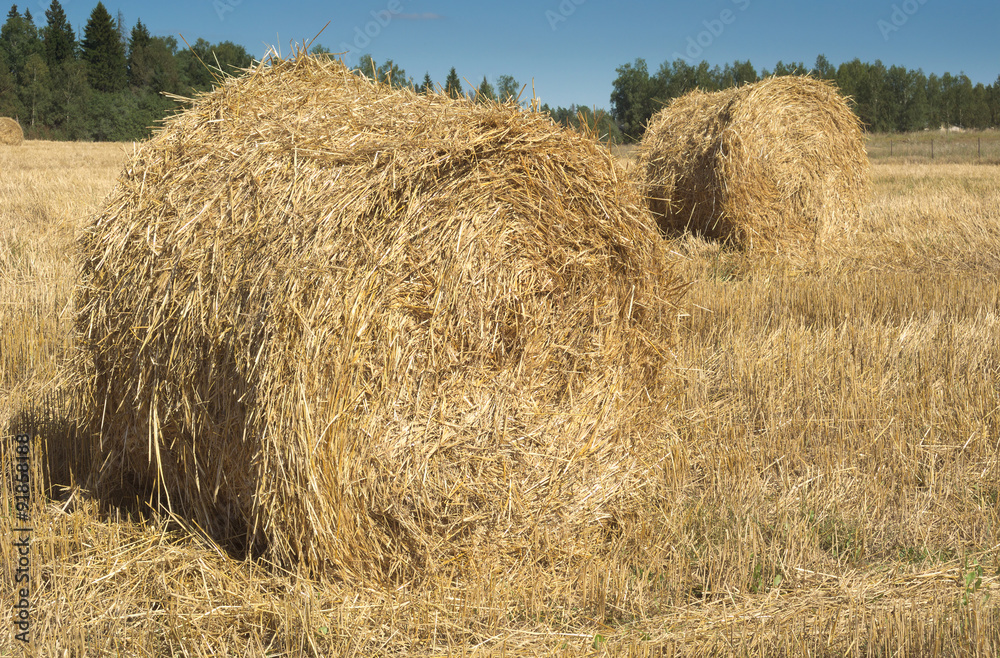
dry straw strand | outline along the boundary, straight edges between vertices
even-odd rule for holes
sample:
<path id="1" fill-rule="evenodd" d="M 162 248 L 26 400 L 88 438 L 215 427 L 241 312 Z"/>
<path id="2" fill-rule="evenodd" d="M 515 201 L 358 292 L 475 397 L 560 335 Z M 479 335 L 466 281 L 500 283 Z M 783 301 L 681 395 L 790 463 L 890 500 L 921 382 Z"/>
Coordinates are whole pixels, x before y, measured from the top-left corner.
<path id="1" fill-rule="evenodd" d="M 16 146 L 21 144 L 24 138 L 22 128 L 17 121 L 8 117 L 0 117 L 0 144 L 7 145 Z"/>
<path id="2" fill-rule="evenodd" d="M 676 99 L 652 118 L 640 147 L 640 167 L 647 204 L 664 233 L 672 236 L 685 230 L 745 247 L 812 242 L 824 222 L 851 221 L 871 195 L 871 175 L 860 122 L 832 83 L 805 76 L 783 76 L 713 93 L 695 91 Z"/>
<path id="3" fill-rule="evenodd" d="M 638 193 L 602 146 L 516 104 L 481 104 L 390 88 L 348 71 L 339 61 L 302 55 L 269 61 L 199 98 L 139 148 L 81 240 L 83 275 L 77 295 L 78 365 L 97 462 L 105 465 L 90 485 L 106 493 L 154 492 L 210 533 L 261 550 L 277 564 L 393 583 L 448 573 L 460 578 L 529 575 L 539 565 L 593 554 L 603 537 L 639 513 L 639 498 L 656 486 L 644 445 L 662 438 L 669 383 L 669 346 L 681 289 Z"/>

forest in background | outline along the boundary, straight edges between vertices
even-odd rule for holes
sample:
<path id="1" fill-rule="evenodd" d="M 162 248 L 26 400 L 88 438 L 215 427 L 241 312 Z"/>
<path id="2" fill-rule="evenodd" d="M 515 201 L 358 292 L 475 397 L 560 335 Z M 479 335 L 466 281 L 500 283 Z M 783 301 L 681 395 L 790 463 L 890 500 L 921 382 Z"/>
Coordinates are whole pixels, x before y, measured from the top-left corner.
<path id="1" fill-rule="evenodd" d="M 29 138 L 63 140 L 126 141 L 146 138 L 157 123 L 178 107 L 178 100 L 212 89 L 219 71 L 232 75 L 253 64 L 253 58 L 242 45 L 227 41 L 214 44 L 199 38 L 192 44 L 180 44 L 173 36 L 153 36 L 140 19 L 129 30 L 120 12 L 114 18 L 101 1 L 96 4 L 79 39 L 58 0 L 52 0 L 40 27 L 29 11 L 12 6 L 0 31 L 0 115 L 16 118 Z M 712 91 L 753 82 L 772 75 L 808 74 L 834 82 L 852 101 L 852 106 L 870 133 L 911 132 L 950 126 L 966 129 L 1000 128 L 1000 75 L 992 85 L 975 84 L 963 73 L 925 74 L 922 70 L 854 60 L 835 66 L 820 54 L 811 68 L 801 62 L 777 63 L 773 69 L 758 69 L 748 60 L 714 67 L 703 61 L 696 65 L 682 59 L 664 62 L 652 74 L 643 58 L 617 67 L 608 110 L 572 104 L 568 107 L 539 107 L 560 123 L 576 127 L 585 124 L 607 142 L 628 142 L 640 139 L 649 118 L 672 99 L 697 88 Z M 379 62 L 363 54 L 354 65 L 366 76 L 420 92 L 443 91 L 453 97 L 468 96 L 481 101 L 517 97 L 526 104 L 521 85 L 511 74 L 464 87 L 454 66 L 442 83 L 436 83 L 428 73 L 416 81 L 394 60 Z M 310 52 L 332 54 L 318 44 Z"/>

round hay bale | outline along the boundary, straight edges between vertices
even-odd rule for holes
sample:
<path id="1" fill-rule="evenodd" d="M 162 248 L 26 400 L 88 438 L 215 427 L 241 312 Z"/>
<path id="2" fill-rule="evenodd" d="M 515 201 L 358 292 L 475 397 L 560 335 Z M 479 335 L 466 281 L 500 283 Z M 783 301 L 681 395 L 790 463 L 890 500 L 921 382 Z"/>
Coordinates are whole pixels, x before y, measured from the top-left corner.
<path id="1" fill-rule="evenodd" d="M 678 98 L 652 118 L 640 147 L 640 169 L 643 173 L 647 203 L 663 233 L 671 235 L 686 231 L 748 247 L 814 239 L 821 224 L 835 218 L 856 216 L 871 194 L 871 175 L 860 122 L 832 83 L 801 76 L 784 76 L 714 93 L 695 91 Z"/>
<path id="2" fill-rule="evenodd" d="M 102 492 L 145 487 L 217 538 L 239 538 L 280 564 L 386 582 L 441 574 L 507 574 L 600 551 L 602 538 L 640 513 L 643 494 L 655 485 L 646 443 L 662 441 L 669 382 L 668 358 L 679 290 L 655 226 L 649 223 L 638 193 L 601 145 L 514 104 L 478 104 L 374 84 L 335 61 L 302 56 L 270 61 L 202 96 L 138 148 L 105 206 L 82 236 L 83 278 L 77 293 L 80 375 L 90 400 L 85 414 L 102 467 L 90 485 Z"/>
<path id="3" fill-rule="evenodd" d="M 22 129 L 17 121 L 11 118 L 5 117 L 0 117 L 0 144 L 16 146 L 21 144 L 24 138 Z"/>

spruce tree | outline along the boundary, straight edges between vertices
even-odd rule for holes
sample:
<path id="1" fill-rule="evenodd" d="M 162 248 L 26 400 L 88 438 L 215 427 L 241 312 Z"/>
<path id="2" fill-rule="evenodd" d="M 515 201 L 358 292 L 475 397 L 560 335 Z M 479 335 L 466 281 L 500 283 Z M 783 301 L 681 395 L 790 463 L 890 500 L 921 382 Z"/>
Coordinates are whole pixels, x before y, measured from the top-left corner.
<path id="1" fill-rule="evenodd" d="M 42 36 L 45 52 L 46 63 L 52 69 L 75 56 L 76 41 L 74 32 L 58 0 L 53 0 L 49 8 L 45 13 L 47 24 L 42 30 Z"/>
<path id="2" fill-rule="evenodd" d="M 82 59 L 88 64 L 88 77 L 91 87 L 98 91 L 111 93 L 123 90 L 127 81 L 125 52 L 115 22 L 102 3 L 98 2 L 87 23 L 84 34 Z"/>
<path id="3" fill-rule="evenodd" d="M 418 90 L 421 94 L 422 93 L 426 94 L 434 92 L 434 88 L 432 80 L 428 72 L 427 72 L 423 81 Z"/>
<path id="4" fill-rule="evenodd" d="M 481 102 L 492 101 L 496 100 L 496 94 L 492 85 L 488 82 L 485 75 L 482 82 L 476 91 L 476 101 Z"/>
<path id="5" fill-rule="evenodd" d="M 153 72 L 151 67 L 148 49 L 151 42 L 151 36 L 146 26 L 142 24 L 140 19 L 131 31 L 128 47 L 129 52 L 127 62 L 128 84 L 135 88 L 144 88 L 150 85 Z"/>
<path id="6" fill-rule="evenodd" d="M 25 64 L 29 56 L 42 52 L 42 44 L 39 38 L 38 31 L 29 17 L 22 16 L 18 11 L 17 5 L 13 5 L 4 24 L 0 30 L 0 51 L 6 60 L 9 72 L 17 79 L 24 72 Z"/>
<path id="7" fill-rule="evenodd" d="M 455 68 L 452 67 L 445 81 L 445 92 L 452 98 L 459 98 L 463 92 L 461 83 Z"/>

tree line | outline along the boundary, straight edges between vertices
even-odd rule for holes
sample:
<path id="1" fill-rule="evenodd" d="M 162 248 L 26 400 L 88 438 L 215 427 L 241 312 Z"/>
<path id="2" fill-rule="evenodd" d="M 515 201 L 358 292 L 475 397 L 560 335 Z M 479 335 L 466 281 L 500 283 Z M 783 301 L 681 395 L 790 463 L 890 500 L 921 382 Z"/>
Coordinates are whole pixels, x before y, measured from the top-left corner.
<path id="1" fill-rule="evenodd" d="M 213 44 L 201 38 L 181 49 L 175 37 L 153 36 L 139 19 L 129 31 L 120 12 L 116 18 L 98 1 L 79 39 L 58 0 L 52 0 L 40 28 L 27 8 L 23 13 L 13 4 L 0 31 L 0 116 L 16 117 L 30 138 L 123 141 L 145 138 L 159 121 L 177 108 L 176 97 L 188 98 L 213 88 L 219 71 L 234 75 L 254 62 L 244 47 L 229 41 Z M 993 85 L 973 84 L 965 73 L 940 75 L 856 59 L 835 67 L 821 54 L 812 65 L 778 62 L 772 71 L 756 69 L 749 60 L 711 67 L 705 60 L 695 66 L 682 59 L 664 63 L 652 74 L 643 58 L 620 66 L 612 86 L 610 113 L 584 106 L 550 107 L 547 103 L 538 108 L 563 125 L 585 127 L 607 141 L 639 140 L 650 117 L 672 99 L 696 88 L 714 91 L 759 80 L 770 75 L 808 74 L 834 82 L 850 101 L 868 131 L 883 133 L 908 132 L 951 125 L 974 130 L 1000 126 L 1000 76 Z M 365 76 L 422 93 L 441 90 L 454 98 L 465 96 L 479 101 L 519 99 L 526 105 L 521 84 L 509 74 L 464 87 L 454 67 L 440 86 L 426 73 L 418 83 L 393 59 L 378 63 L 371 56 L 361 55 L 356 66 Z M 319 44 L 310 51 L 317 55 L 331 52 Z"/>
<path id="2" fill-rule="evenodd" d="M 129 31 L 120 12 L 114 18 L 101 1 L 92 10 L 80 40 L 69 22 L 59 0 L 52 0 L 40 28 L 28 8 L 22 13 L 14 3 L 0 29 L 0 116 L 17 118 L 29 138 L 105 141 L 128 141 L 146 138 L 156 124 L 178 107 L 175 97 L 188 98 L 211 89 L 217 81 L 213 69 L 233 74 L 252 65 L 253 59 L 243 46 L 227 41 L 214 44 L 202 39 L 182 49 L 174 37 L 153 36 L 139 18 Z M 379 63 L 363 54 L 356 65 L 362 74 L 398 87 L 409 87 L 419 93 L 443 91 L 455 99 L 463 95 L 478 101 L 519 99 L 523 86 L 511 75 L 501 75 L 492 83 L 484 76 L 480 84 L 465 89 L 454 66 L 440 86 L 427 74 L 417 83 L 392 59 Z M 578 127 L 582 121 L 606 137 L 621 138 L 617 127 L 608 115 L 585 107 L 555 108 L 540 107 L 559 121 Z M 331 52 L 319 44 L 310 51 L 315 55 Z"/>
<path id="3" fill-rule="evenodd" d="M 655 73 L 650 73 L 644 59 L 638 59 L 617 68 L 611 96 L 611 114 L 627 140 L 637 140 L 641 137 L 649 118 L 672 99 L 695 89 L 714 91 L 757 81 L 771 75 L 810 75 L 833 82 L 851 101 L 852 107 L 868 131 L 880 133 L 908 132 L 952 126 L 968 129 L 1000 128 L 1000 75 L 992 85 L 975 84 L 964 74 L 929 74 L 895 65 L 887 67 L 880 61 L 865 63 L 855 59 L 835 67 L 821 54 L 811 68 L 800 62 L 788 64 L 779 61 L 773 70 L 756 70 L 749 60 L 711 67 L 706 61 L 693 65 L 682 59 L 663 62 Z"/>
<path id="4" fill-rule="evenodd" d="M 481 83 L 464 88 L 455 67 L 451 68 L 443 84 L 436 84 L 427 72 L 419 83 L 407 76 L 406 71 L 391 59 L 379 64 L 368 54 L 359 57 L 356 68 L 364 75 L 374 80 L 385 82 L 399 88 L 408 87 L 419 93 L 443 92 L 455 99 L 464 96 L 478 102 L 515 100 L 527 106 L 531 99 L 525 98 L 523 86 L 512 76 L 505 74 L 497 77 L 494 85 L 484 76 Z M 551 107 L 546 103 L 537 107 L 541 112 L 549 114 L 556 122 L 578 129 L 585 127 L 604 141 L 619 142 L 623 140 L 622 133 L 612 117 L 604 110 L 573 104 L 568 107 Z M 314 54 L 331 54 L 328 49 L 320 45 L 310 50 Z"/>
<path id="5" fill-rule="evenodd" d="M 184 98 L 211 89 L 216 80 L 210 66 L 232 74 L 252 64 L 252 58 L 242 46 L 226 41 L 214 45 L 202 39 L 182 49 L 173 37 L 152 36 L 140 19 L 128 30 L 120 13 L 115 19 L 99 1 L 84 27 L 82 40 L 78 38 L 58 0 L 53 0 L 45 14 L 45 23 L 40 28 L 27 8 L 23 13 L 13 4 L 0 31 L 0 115 L 16 118 L 31 138 L 112 141 L 136 140 L 148 136 L 150 128 L 178 106 L 166 93 Z"/>

